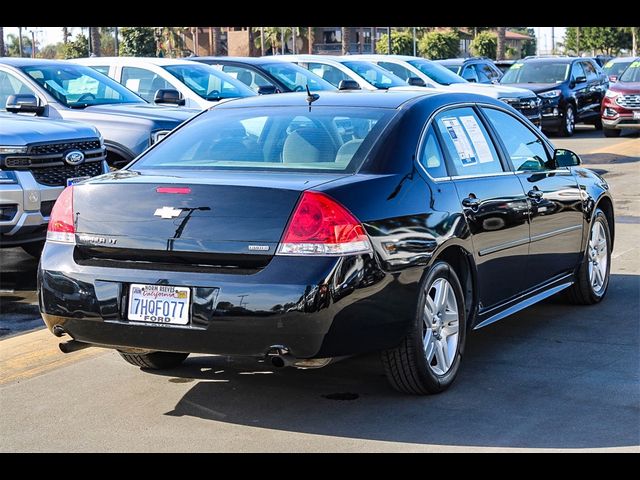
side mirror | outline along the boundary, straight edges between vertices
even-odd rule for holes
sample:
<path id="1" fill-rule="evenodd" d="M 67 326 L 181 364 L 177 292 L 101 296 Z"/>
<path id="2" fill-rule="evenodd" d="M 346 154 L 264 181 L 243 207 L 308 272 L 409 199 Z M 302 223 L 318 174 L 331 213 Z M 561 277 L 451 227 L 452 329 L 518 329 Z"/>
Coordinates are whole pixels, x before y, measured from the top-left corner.
<path id="1" fill-rule="evenodd" d="M 409 77 L 407 80 L 408 85 L 414 86 L 425 87 L 426 87 L 426 83 L 425 82 L 422 78 L 418 77 Z"/>
<path id="2" fill-rule="evenodd" d="M 154 103 L 159 104 L 168 104 L 180 106 L 185 106 L 185 100 L 177 90 L 171 89 L 160 89 L 156 91 L 154 98 Z"/>
<path id="3" fill-rule="evenodd" d="M 338 85 L 338 90 L 360 90 L 361 88 L 357 81 L 353 80 L 347 80 L 349 79 L 345 80 L 341 80 Z"/>
<path id="4" fill-rule="evenodd" d="M 553 161 L 557 169 L 558 168 L 565 167 L 578 166 L 582 163 L 578 155 L 572 151 L 564 149 L 555 149 L 554 154 Z"/>
<path id="5" fill-rule="evenodd" d="M 263 85 L 258 87 L 258 94 L 260 95 L 273 94 L 278 93 L 275 85 Z"/>
<path id="6" fill-rule="evenodd" d="M 16 94 L 8 96 L 5 107 L 8 112 L 15 113 L 34 113 L 37 115 L 43 114 L 45 109 L 40 103 L 39 99 L 34 94 Z"/>
<path id="7" fill-rule="evenodd" d="M 586 83 L 587 80 L 585 76 L 578 76 L 577 78 L 576 76 L 575 82 L 579 84 L 580 83 Z"/>

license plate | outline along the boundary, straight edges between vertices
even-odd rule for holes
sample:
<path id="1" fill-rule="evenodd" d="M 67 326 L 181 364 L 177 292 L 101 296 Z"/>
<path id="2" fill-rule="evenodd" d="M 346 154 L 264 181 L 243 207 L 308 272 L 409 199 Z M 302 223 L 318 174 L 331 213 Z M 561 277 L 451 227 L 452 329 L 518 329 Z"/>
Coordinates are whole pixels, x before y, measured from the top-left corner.
<path id="1" fill-rule="evenodd" d="M 83 176 L 81 177 L 76 177 L 68 178 L 66 182 L 66 186 L 70 186 L 78 183 L 91 177 L 87 176 Z"/>
<path id="2" fill-rule="evenodd" d="M 190 297 L 190 289 L 186 287 L 182 287 L 158 285 L 131 284 L 129 291 L 128 319 L 131 321 L 146 322 L 160 324 L 170 324 L 185 325 L 189 323 Z"/>
<path id="3" fill-rule="evenodd" d="M 640 120 L 640 110 L 635 110 L 637 111 L 633 111 L 633 119 L 638 120 Z"/>

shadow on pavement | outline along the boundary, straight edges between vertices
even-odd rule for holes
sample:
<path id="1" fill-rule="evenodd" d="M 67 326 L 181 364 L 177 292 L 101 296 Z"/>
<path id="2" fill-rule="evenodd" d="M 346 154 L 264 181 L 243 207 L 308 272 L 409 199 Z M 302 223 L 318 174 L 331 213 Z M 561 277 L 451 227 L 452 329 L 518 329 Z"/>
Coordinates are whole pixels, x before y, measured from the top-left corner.
<path id="1" fill-rule="evenodd" d="M 437 396 L 425 397 L 401 395 L 388 387 L 377 354 L 349 359 L 318 370 L 272 369 L 255 361 L 203 356 L 189 358 L 183 367 L 164 372 L 175 383 L 197 382 L 167 415 L 186 416 L 287 431 L 385 441 L 445 445 L 509 447 L 572 448 L 632 446 L 640 443 L 640 399 L 639 308 L 640 276 L 613 274 L 607 299 L 599 305 L 586 307 L 567 305 L 559 296 L 470 335 L 466 357 L 458 380 L 450 390 Z"/>
<path id="2" fill-rule="evenodd" d="M 19 248 L 11 248 L 0 251 L 1 258 L 0 287 L 0 337 L 39 328 L 44 326 L 37 304 L 37 297 L 35 292 L 38 260 L 25 253 Z"/>

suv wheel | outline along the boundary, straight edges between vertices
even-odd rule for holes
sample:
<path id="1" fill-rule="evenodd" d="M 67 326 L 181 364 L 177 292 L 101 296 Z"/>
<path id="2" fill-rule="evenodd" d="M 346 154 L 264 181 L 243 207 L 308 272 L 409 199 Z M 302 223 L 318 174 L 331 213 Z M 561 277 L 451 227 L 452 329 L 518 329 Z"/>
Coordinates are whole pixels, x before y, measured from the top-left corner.
<path id="1" fill-rule="evenodd" d="M 400 392 L 423 395 L 442 392 L 452 384 L 458 372 L 464 349 L 466 334 L 466 317 L 462 287 L 455 272 L 446 262 L 436 262 L 431 270 L 421 283 L 416 315 L 408 334 L 397 347 L 382 352 L 382 360 L 388 380 L 393 387 Z"/>
<path id="2" fill-rule="evenodd" d="M 118 352 L 125 361 L 135 366 L 157 370 L 174 368 L 180 365 L 188 357 L 189 353 L 173 352 L 165 352 L 159 351 L 141 354 L 128 353 L 118 350 Z"/>
<path id="3" fill-rule="evenodd" d="M 575 111 L 573 106 L 570 104 L 566 106 L 564 113 L 563 120 L 560 129 L 560 134 L 566 137 L 570 137 L 574 134 L 575 128 Z"/>
<path id="4" fill-rule="evenodd" d="M 601 130 L 603 129 L 603 125 L 602 121 L 600 117 L 598 117 L 593 123 L 594 126 L 596 130 Z"/>

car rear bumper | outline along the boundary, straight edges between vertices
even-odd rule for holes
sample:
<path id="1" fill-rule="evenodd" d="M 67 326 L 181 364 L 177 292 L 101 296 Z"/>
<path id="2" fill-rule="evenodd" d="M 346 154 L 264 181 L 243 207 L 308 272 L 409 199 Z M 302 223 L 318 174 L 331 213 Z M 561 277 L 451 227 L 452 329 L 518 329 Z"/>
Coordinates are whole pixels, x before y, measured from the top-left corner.
<path id="1" fill-rule="evenodd" d="M 51 331 L 57 324 L 76 340 L 109 347 L 231 355 L 264 356 L 272 346 L 280 345 L 289 349 L 292 355 L 299 358 L 317 358 L 339 356 L 392 347 L 401 341 L 414 317 L 420 269 L 408 270 L 390 275 L 383 272 L 372 255 L 308 258 L 275 256 L 263 270 L 251 275 L 240 274 L 123 269 L 80 265 L 73 260 L 73 246 L 47 242 L 38 273 L 40 309 L 45 322 Z M 127 293 L 129 283 L 187 286 L 191 288 L 191 321 L 185 326 L 148 324 L 127 321 Z"/>

